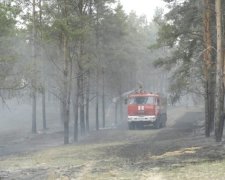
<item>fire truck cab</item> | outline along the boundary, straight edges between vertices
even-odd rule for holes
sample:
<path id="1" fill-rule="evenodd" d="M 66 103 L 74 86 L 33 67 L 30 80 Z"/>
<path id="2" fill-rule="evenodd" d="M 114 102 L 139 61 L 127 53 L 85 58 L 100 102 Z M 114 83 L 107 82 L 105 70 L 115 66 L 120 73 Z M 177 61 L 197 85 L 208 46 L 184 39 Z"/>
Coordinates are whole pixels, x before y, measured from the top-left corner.
<path id="1" fill-rule="evenodd" d="M 165 98 L 156 93 L 147 92 L 142 90 L 140 90 L 140 91 L 130 94 L 127 99 L 128 117 L 128 128 L 131 129 L 142 128 L 147 125 L 153 125 L 156 129 L 161 128 L 166 126 L 167 117 L 166 106 L 167 103 Z"/>

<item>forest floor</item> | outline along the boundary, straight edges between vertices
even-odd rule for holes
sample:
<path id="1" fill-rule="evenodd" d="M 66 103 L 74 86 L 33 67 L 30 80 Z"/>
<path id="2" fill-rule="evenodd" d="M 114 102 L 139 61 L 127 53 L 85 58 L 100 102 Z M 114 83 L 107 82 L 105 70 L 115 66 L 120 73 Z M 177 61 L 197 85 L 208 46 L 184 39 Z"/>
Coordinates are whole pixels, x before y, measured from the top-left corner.
<path id="1" fill-rule="evenodd" d="M 225 149 L 224 142 L 220 143 L 216 143 L 213 138 L 205 138 L 203 126 L 203 113 L 201 108 L 178 108 L 171 108 L 168 113 L 168 124 L 166 128 L 160 129 L 146 128 L 143 130 L 127 130 L 126 125 L 123 125 L 118 128 L 101 130 L 97 132 L 92 132 L 77 143 L 64 146 L 62 145 L 63 139 L 63 133 L 59 131 L 52 131 L 40 132 L 36 135 L 22 136 L 20 131 L 8 132 L 0 132 L 0 179 L 37 179 L 64 179 L 93 180 L 91 179 L 101 180 L 116 179 L 139 180 L 190 179 L 225 179 Z"/>

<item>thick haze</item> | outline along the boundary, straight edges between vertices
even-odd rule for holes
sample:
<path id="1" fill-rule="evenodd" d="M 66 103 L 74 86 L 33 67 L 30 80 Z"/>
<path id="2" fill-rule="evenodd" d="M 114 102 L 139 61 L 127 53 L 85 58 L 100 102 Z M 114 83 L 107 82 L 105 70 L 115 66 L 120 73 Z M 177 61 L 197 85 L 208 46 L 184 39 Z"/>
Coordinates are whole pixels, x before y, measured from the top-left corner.
<path id="1" fill-rule="evenodd" d="M 33 134 L 49 132 L 66 132 L 62 136 L 66 145 L 72 139 L 76 141 L 88 131 L 114 127 L 123 122 L 127 117 L 124 93 L 131 92 L 141 86 L 148 91 L 166 94 L 168 87 L 168 75 L 164 70 L 153 67 L 154 60 L 167 55 L 167 51 L 157 50 L 149 50 L 149 46 L 155 43 L 157 36 L 157 25 L 153 23 L 146 23 L 146 19 L 138 15 L 145 14 L 149 21 L 153 17 L 156 7 L 163 7 L 161 2 L 150 4 L 146 1 L 132 1 L 128 4 L 123 0 L 124 9 L 116 3 L 111 5 L 116 9 L 111 9 L 104 5 L 105 1 L 101 1 L 101 8 L 85 0 L 84 8 L 89 6 L 94 10 L 80 15 L 80 8 L 72 6 L 74 1 L 66 1 L 72 4 L 64 4 L 65 7 L 70 6 L 69 12 L 70 16 L 65 16 L 57 9 L 59 1 L 38 5 L 34 2 L 24 3 L 26 2 L 10 1 L 13 3 L 0 3 L 4 8 L 0 14 L 4 18 L 0 18 L 1 28 L 0 41 L 0 61 L 4 58 L 4 63 L 0 64 L 2 79 L 0 75 L 0 98 L 2 103 L 0 109 L 0 133 L 18 132 L 23 140 L 31 132 Z M 15 9 L 8 9 L 8 5 L 13 5 Z M 24 10 L 15 14 L 17 8 Z M 63 27 L 64 23 L 65 19 L 69 22 Z M 137 14 L 129 13 L 133 9 Z M 23 17 L 29 17 L 33 15 L 32 19 Z M 67 36 L 62 36 L 66 32 Z"/>
<path id="2" fill-rule="evenodd" d="M 134 0 L 130 1 L 126 0 L 122 0 L 120 1 L 124 8 L 127 13 L 131 12 L 129 11 L 134 11 L 138 14 L 136 15 L 146 15 L 146 16 L 150 22 L 151 21 L 154 15 L 156 9 L 159 8 L 165 8 L 165 3 L 161 0 Z"/>

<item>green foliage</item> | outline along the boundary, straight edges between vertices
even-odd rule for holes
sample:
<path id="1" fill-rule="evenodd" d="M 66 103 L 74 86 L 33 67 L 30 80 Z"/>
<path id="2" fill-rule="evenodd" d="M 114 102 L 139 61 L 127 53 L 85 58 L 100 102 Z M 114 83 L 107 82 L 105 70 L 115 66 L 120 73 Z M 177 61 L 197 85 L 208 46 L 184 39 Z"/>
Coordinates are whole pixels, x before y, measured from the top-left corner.
<path id="1" fill-rule="evenodd" d="M 151 70 L 151 59 L 154 54 L 147 49 L 149 42 L 154 42 L 156 38 L 156 33 L 157 29 L 156 25 L 152 23 L 148 23 L 144 16 L 140 17 L 135 14 L 135 12 L 132 12 L 128 15 L 126 15 L 120 4 L 115 8 L 114 14 L 107 14 L 104 18 L 101 24 L 101 35 L 103 47 L 102 51 L 104 56 L 104 65 L 106 70 L 109 74 L 109 79 L 107 87 L 114 93 L 114 97 L 119 95 L 118 94 L 122 92 L 120 91 L 125 92 L 136 87 L 138 81 L 144 81 L 146 88 L 149 88 L 149 84 L 151 83 L 153 78 L 150 74 L 154 71 Z M 143 76 L 145 73 L 148 78 L 148 82 Z"/>
<path id="2" fill-rule="evenodd" d="M 161 28 L 158 34 L 159 37 L 158 42 L 159 44 L 170 47 L 170 48 L 174 46 L 176 43 L 176 39 L 177 39 L 179 35 L 175 26 L 173 25 L 167 24 L 163 24 L 161 27 Z M 166 38 L 166 42 L 165 40 Z"/>
<path id="3" fill-rule="evenodd" d="M 18 12 L 18 8 L 11 6 L 10 4 L 0 3 L 0 25 L 1 23 L 0 30 L 0 37 L 6 36 L 13 32 L 13 31 L 15 28 L 16 21 L 16 17 L 19 11 Z"/>
<path id="4" fill-rule="evenodd" d="M 156 34 L 157 26 L 147 22 L 146 17 L 139 17 L 133 12 L 128 15 L 125 12 L 121 4 L 113 0 L 99 0 L 91 1 L 87 0 L 79 1 L 73 0 L 67 2 L 67 16 L 65 16 L 63 5 L 64 1 L 52 0 L 54 1 L 42 1 L 41 11 L 36 3 L 35 25 L 36 33 L 35 41 L 36 45 L 36 59 L 37 79 L 40 78 L 41 66 L 42 58 L 49 60 L 44 65 L 52 68 L 57 72 L 63 70 L 63 37 L 66 36 L 68 40 L 68 56 L 73 63 L 73 76 L 77 76 L 81 71 L 85 72 L 91 70 L 93 80 L 97 68 L 104 68 L 105 72 L 105 76 L 106 90 L 108 94 L 114 93 L 118 96 L 118 91 L 126 91 L 135 88 L 140 76 L 140 74 L 149 73 L 149 68 L 151 65 L 152 54 L 147 48 L 149 42 L 153 43 L 156 39 Z M 19 53 L 20 57 L 14 58 L 20 61 L 17 65 L 24 68 L 23 76 L 28 79 L 32 78 L 33 69 L 33 65 L 30 60 L 32 56 L 30 43 L 32 42 L 32 2 L 28 1 L 12 1 L 15 5 L 9 8 L 15 8 L 15 12 L 19 14 L 19 18 L 15 19 L 16 16 L 10 14 L 11 19 L 7 16 L 3 16 L 8 22 L 7 26 L 1 26 L 0 28 L 5 28 L 5 33 L 15 29 L 17 23 L 17 32 L 11 32 L 19 38 L 20 47 L 16 47 L 5 48 L 6 52 L 13 52 L 10 48 L 15 48 Z M 62 73 L 57 73 L 54 77 L 46 75 L 51 82 L 54 78 L 58 82 Z M 9 9 L 5 10 L 1 13 L 8 12 L 5 14 L 9 15 Z M 23 12 L 18 10 L 23 8 Z M 56 82 L 57 86 L 60 83 Z M 95 85 L 93 84 L 93 90 Z"/>
<path id="5" fill-rule="evenodd" d="M 198 76 L 200 71 L 202 73 L 202 56 L 201 56 L 203 48 L 202 23 L 202 19 L 200 7 L 198 2 L 191 0 L 185 1 L 182 3 L 177 3 L 171 0 L 169 1 L 164 1 L 173 4 L 172 8 L 170 10 L 164 17 L 159 13 L 155 18 L 155 22 L 159 25 L 159 29 L 157 43 L 151 46 L 150 48 L 159 48 L 163 47 L 169 50 L 168 56 L 157 59 L 153 64 L 157 67 L 162 67 L 168 70 L 173 70 L 173 74 L 171 79 L 173 80 L 170 84 L 170 92 L 176 101 L 183 95 L 188 93 L 193 92 L 193 88 L 196 88 L 195 82 L 197 82 L 200 90 L 203 85 L 201 81 L 199 84 L 199 79 L 202 79 L 200 72 L 200 77 Z M 186 83 L 191 80 L 195 80 L 191 83 Z"/>
<path id="6" fill-rule="evenodd" d="M 3 89 L 8 87 L 13 86 L 14 81 L 12 81 L 12 77 L 10 77 L 10 74 L 12 74 L 14 70 L 14 66 L 16 62 L 16 53 L 14 49 L 15 45 L 14 42 L 16 35 L 15 36 L 16 28 L 16 18 L 19 12 L 19 8 L 13 5 L 11 5 L 10 1 L 9 3 L 1 2 L 0 5 L 0 56 L 0 88 L 4 88 Z"/>

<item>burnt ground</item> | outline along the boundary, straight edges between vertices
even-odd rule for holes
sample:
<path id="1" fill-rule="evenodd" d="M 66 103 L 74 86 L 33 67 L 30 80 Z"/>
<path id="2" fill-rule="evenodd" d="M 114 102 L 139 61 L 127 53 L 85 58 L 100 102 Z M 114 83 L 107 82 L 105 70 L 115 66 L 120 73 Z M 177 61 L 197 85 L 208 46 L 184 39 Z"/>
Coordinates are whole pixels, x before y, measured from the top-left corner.
<path id="1" fill-rule="evenodd" d="M 16 131 L 11 131 L 0 133 L 0 157 L 4 157 L 6 156 L 20 154 L 24 154 L 44 149 L 51 147 L 63 145 L 63 132 L 59 131 L 54 131 L 48 132 L 40 131 L 36 134 L 33 134 L 29 132 L 24 132 L 20 130 Z"/>
<path id="2" fill-rule="evenodd" d="M 124 131 L 118 130 L 95 132 L 91 137 L 83 141 L 82 143 L 102 143 L 118 141 L 126 139 L 130 142 L 127 144 L 110 147 L 105 149 L 105 157 L 116 157 L 123 158 L 125 162 L 132 167 L 141 169 L 148 168 L 162 167 L 181 166 L 185 164 L 216 161 L 225 159 L 225 149 L 224 142 L 220 143 L 216 143 L 213 137 L 209 138 L 205 138 L 204 133 L 204 116 L 203 112 L 197 110 L 191 111 L 187 110 L 189 111 L 183 113 L 183 115 L 173 119 L 170 119 L 167 127 L 162 129 L 156 130 L 150 127 L 139 131 L 153 131 L 153 134 L 147 135 L 143 137 L 128 134 Z M 179 112 L 175 112 L 179 114 Z"/>
<path id="3" fill-rule="evenodd" d="M 183 166 L 186 164 L 193 164 L 206 161 L 208 162 L 220 160 L 224 159 L 225 153 L 224 143 L 216 143 L 213 138 L 204 138 L 203 119 L 203 113 L 201 110 L 180 108 L 171 109 L 168 119 L 168 124 L 166 128 L 156 130 L 150 127 L 143 130 L 139 130 L 131 131 L 127 130 L 126 124 L 124 124 L 118 128 L 112 129 L 102 130 L 98 132 L 92 132 L 87 136 L 81 139 L 79 143 L 78 143 L 73 146 L 81 147 L 85 145 L 107 144 L 103 147 L 99 147 L 99 149 L 102 153 L 102 160 L 112 157 L 123 159 L 123 164 L 125 164 L 131 168 L 140 169 L 149 169 L 157 167 L 175 167 Z M 54 147 L 62 146 L 63 138 L 63 133 L 60 131 L 49 131 L 37 133 L 35 136 L 28 132 L 15 131 L 4 133 L 5 132 L 0 133 L 0 160 L 8 159 L 8 157 L 27 154 L 37 151 Z M 17 176 L 20 179 L 46 179 L 48 169 L 42 168 L 30 168 L 16 172 L 0 171 L 0 177 L 8 177 L 5 179 L 12 179 Z M 68 177 L 74 177 L 73 175 L 76 171 L 84 175 L 88 171 L 97 171 L 101 172 L 103 169 L 95 169 L 89 165 L 84 168 L 82 166 L 74 167 L 65 167 L 59 171 L 69 174 Z M 127 143 L 111 145 L 115 142 L 125 142 Z M 106 146 L 110 143 L 109 147 Z"/>
<path id="4" fill-rule="evenodd" d="M 164 129 L 159 130 L 155 135 L 141 139 L 135 141 L 127 145 L 117 147 L 113 148 L 107 149 L 107 156 L 115 155 L 123 158 L 132 165 L 143 167 L 152 168 L 158 166 L 169 166 L 178 164 L 181 165 L 186 162 L 187 159 L 189 164 L 191 162 L 189 158 L 193 159 L 193 163 L 201 161 L 207 161 L 222 160 L 225 156 L 225 150 L 222 144 L 215 143 L 213 139 L 211 138 L 208 139 L 204 137 L 203 127 L 201 121 L 204 115 L 200 112 L 188 112 L 181 117 L 171 126 Z M 179 155 L 179 158 L 171 158 L 171 156 L 177 157 L 175 156 Z M 145 165 L 148 164 L 148 166 Z"/>

